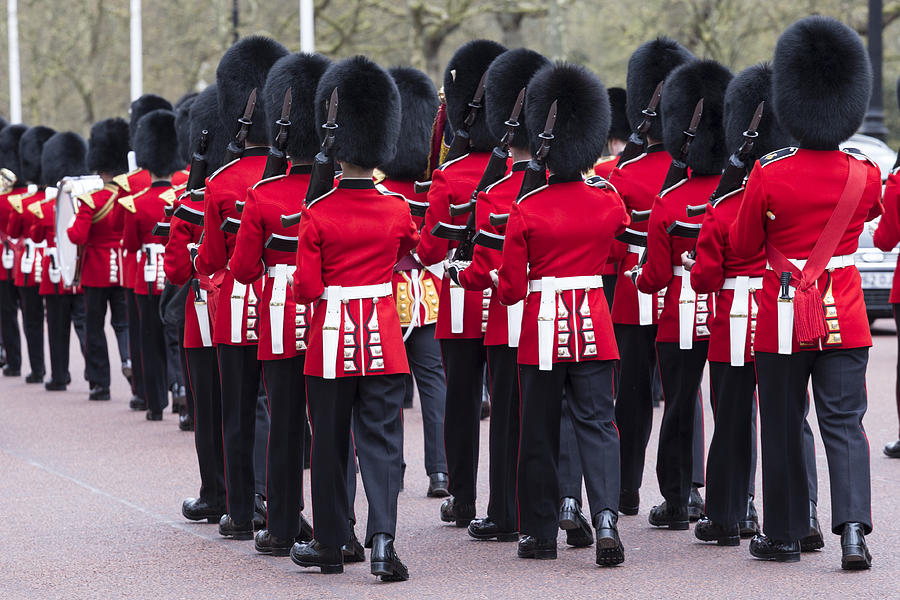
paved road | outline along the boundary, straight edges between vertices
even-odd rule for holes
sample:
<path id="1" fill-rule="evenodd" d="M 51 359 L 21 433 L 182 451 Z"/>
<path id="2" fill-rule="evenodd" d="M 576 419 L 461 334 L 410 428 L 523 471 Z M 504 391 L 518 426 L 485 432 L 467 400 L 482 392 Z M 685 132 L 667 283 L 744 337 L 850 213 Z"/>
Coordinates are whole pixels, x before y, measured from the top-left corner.
<path id="1" fill-rule="evenodd" d="M 825 551 L 805 556 L 799 564 L 775 565 L 752 560 L 745 545 L 725 549 L 696 542 L 691 532 L 657 531 L 647 524 L 647 509 L 660 500 L 654 477 L 654 451 L 647 466 L 641 514 L 619 521 L 627 559 L 622 567 L 601 570 L 593 565 L 593 549 L 567 549 L 561 535 L 559 560 L 538 562 L 516 559 L 514 545 L 471 541 L 462 530 L 441 525 L 438 518 L 439 500 L 426 498 L 419 407 L 406 411 L 407 489 L 401 493 L 398 551 L 410 569 L 412 580 L 398 584 L 380 584 L 368 572 L 368 565 L 349 565 L 342 576 L 328 576 L 295 567 L 289 558 L 259 557 L 249 542 L 228 541 L 218 537 L 215 526 L 185 522 L 180 515 L 181 499 L 195 494 L 199 483 L 191 435 L 177 430 L 177 421 L 169 412 L 162 423 L 147 423 L 143 414 L 129 411 L 124 381 L 115 382 L 112 402 L 88 402 L 86 383 L 73 384 L 67 393 L 48 393 L 19 379 L 0 379 L 0 475 L 3 533 L 0 537 L 0 597 L 5 598 L 365 598 L 537 598 L 628 597 L 706 598 L 811 597 L 896 598 L 900 593 L 900 501 L 900 460 L 885 459 L 879 448 L 898 434 L 893 397 L 896 344 L 891 323 L 881 320 L 869 367 L 869 411 L 864 422 L 873 447 L 872 461 L 875 531 L 869 539 L 876 560 L 871 572 L 841 573 L 839 538 L 827 534 Z M 825 455 L 819 443 L 820 517 L 827 528 L 830 517 Z M 481 473 L 487 475 L 487 422 L 482 425 Z M 485 511 L 487 499 L 486 475 L 479 482 L 479 515 Z M 73 375 L 82 371 L 82 357 L 73 349 Z M 364 521 L 365 503 L 361 485 L 356 510 Z M 656 410 L 653 449 L 661 412 Z M 707 407 L 707 431 L 711 431 L 711 418 Z"/>

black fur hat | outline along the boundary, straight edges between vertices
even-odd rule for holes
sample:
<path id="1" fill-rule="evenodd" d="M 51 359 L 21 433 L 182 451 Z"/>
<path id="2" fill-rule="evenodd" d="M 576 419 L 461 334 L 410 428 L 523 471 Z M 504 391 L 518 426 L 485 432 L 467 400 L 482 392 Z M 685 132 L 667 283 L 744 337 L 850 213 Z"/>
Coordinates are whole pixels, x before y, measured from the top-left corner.
<path id="1" fill-rule="evenodd" d="M 627 94 L 625 89 L 617 87 L 608 88 L 611 113 L 611 123 L 609 137 L 621 140 L 628 140 L 632 132 L 628 119 L 626 105 Z"/>
<path id="2" fill-rule="evenodd" d="M 872 87 L 872 70 L 867 52 L 858 34 L 835 18 L 812 16 L 800 20 L 788 27 L 777 42 L 773 60 L 774 107 L 783 126 L 798 142 L 800 147 L 817 150 L 832 150 L 855 133 L 862 123 L 869 104 Z"/>
<path id="3" fill-rule="evenodd" d="M 557 116 L 553 134 L 558 143 L 552 143 L 547 158 L 547 166 L 553 173 L 567 177 L 575 177 L 591 168 L 602 154 L 610 124 L 610 112 L 608 94 L 602 82 L 591 72 L 582 66 L 566 63 L 556 63 L 542 68 L 530 81 L 527 88 L 525 108 L 525 119 L 530 135 L 530 145 L 532 153 L 536 153 L 542 143 L 539 134 L 543 132 L 552 102 L 557 100 Z"/>
<path id="4" fill-rule="evenodd" d="M 179 157 L 186 166 L 190 161 L 190 109 L 197 95 L 193 94 L 176 105 L 175 110 L 176 118 L 175 123 L 177 135 Z"/>
<path id="5" fill-rule="evenodd" d="M 443 85 L 446 102 L 448 118 L 452 132 L 461 127 L 469 111 L 469 105 L 481 79 L 494 59 L 506 51 L 505 47 L 494 41 L 480 39 L 468 42 L 456 50 L 446 67 L 443 79 Z M 481 110 L 469 131 L 471 148 L 476 151 L 491 151 L 497 141 L 487 124 L 485 107 Z"/>
<path id="6" fill-rule="evenodd" d="M 20 178 L 23 183 L 30 183 L 39 184 L 41 180 L 41 156 L 44 144 L 57 132 L 47 126 L 33 126 L 25 131 L 19 141 L 19 155 L 21 162 L 21 169 Z"/>
<path id="7" fill-rule="evenodd" d="M 129 141 L 129 124 L 122 118 L 111 118 L 99 121 L 92 126 L 90 131 L 87 164 L 90 171 L 98 173 L 103 172 L 117 175 L 128 171 L 127 155 L 130 148 Z"/>
<path id="8" fill-rule="evenodd" d="M 725 97 L 724 115 L 726 146 L 731 154 L 737 151 L 743 143 L 743 136 L 760 102 L 766 102 L 758 129 L 758 137 L 755 139 L 752 156 L 759 157 L 778 149 L 792 145 L 794 141 L 781 125 L 772 106 L 773 89 L 772 84 L 772 71 L 770 63 L 762 63 L 747 68 L 739 73 L 728 86 Z"/>
<path id="9" fill-rule="evenodd" d="M 72 132 L 58 132 L 48 139 L 42 148 L 41 165 L 41 185 L 48 186 L 55 186 L 64 177 L 75 177 L 88 174 L 87 159 L 88 148 L 86 142 L 79 134 Z"/>
<path id="10" fill-rule="evenodd" d="M 131 136 L 130 140 L 132 148 L 134 147 L 133 138 L 138 121 L 145 115 L 150 112 L 158 109 L 173 110 L 172 104 L 164 98 L 155 94 L 145 94 L 131 102 L 129 113 L 129 131 Z"/>
<path id="11" fill-rule="evenodd" d="M 276 122 L 280 117 L 285 92 L 290 86 L 292 95 L 290 114 L 291 126 L 288 133 L 287 146 L 287 155 L 296 160 L 312 160 L 319 150 L 320 142 L 321 123 L 317 122 L 315 112 L 315 95 L 318 82 L 331 64 L 330 60 L 322 54 L 293 53 L 281 58 L 271 67 L 266 80 L 263 96 L 264 105 L 273 141 L 279 129 Z"/>
<path id="12" fill-rule="evenodd" d="M 730 153 L 726 145 L 723 119 L 725 92 L 734 75 L 727 68 L 714 60 L 694 60 L 675 69 L 666 80 L 660 102 L 665 117 L 663 123 L 663 142 L 666 149 L 673 156 L 677 155 L 684 141 L 683 133 L 689 126 L 696 105 L 702 97 L 704 103 L 702 115 L 695 138 L 692 143 L 686 161 L 692 172 L 698 175 L 720 175 Z"/>
<path id="13" fill-rule="evenodd" d="M 195 91 L 191 91 L 184 94 L 175 101 L 174 105 L 174 109 L 178 109 L 187 103 L 193 100 L 199 93 Z"/>
<path id="14" fill-rule="evenodd" d="M 202 131 L 208 131 L 206 157 L 208 173 L 211 174 L 223 165 L 225 149 L 228 143 L 229 138 L 219 120 L 217 89 L 216 84 L 211 84 L 200 93 L 192 104 L 190 112 L 190 137 L 189 152 L 192 156 L 197 149 Z"/>
<path id="15" fill-rule="evenodd" d="M 428 157 L 431 150 L 431 131 L 440 103 L 437 91 L 431 79 L 420 70 L 410 67 L 394 67 L 388 70 L 398 89 L 401 105 L 401 135 L 396 143 L 393 157 L 379 167 L 389 178 L 401 180 L 415 180 L 423 177 L 427 168 Z"/>
<path id="16" fill-rule="evenodd" d="M 233 138 L 239 127 L 237 121 L 244 112 L 249 95 L 253 89 L 257 88 L 257 102 L 251 119 L 253 123 L 248 132 L 247 142 L 259 144 L 269 144 L 270 125 L 263 101 L 263 90 L 269 71 L 277 60 L 288 54 L 288 50 L 275 40 L 264 36 L 248 36 L 233 44 L 225 53 L 219 63 L 216 72 L 216 80 L 218 91 L 218 103 L 220 119 L 228 139 Z"/>
<path id="17" fill-rule="evenodd" d="M 496 144 L 504 134 L 506 129 L 505 124 L 520 92 L 540 69 L 551 64 L 550 60 L 535 51 L 521 48 L 504 52 L 493 61 L 487 71 L 485 94 L 485 106 L 487 123 Z M 520 125 L 510 146 L 527 149 L 532 136 L 523 120 L 520 116 Z"/>
<path id="18" fill-rule="evenodd" d="M 9 123 L 4 117 L 0 116 L 0 130 L 1 130 L 10 124 Z"/>
<path id="19" fill-rule="evenodd" d="M 673 69 L 694 58 L 690 52 L 676 41 L 666 37 L 659 38 L 646 42 L 637 48 L 628 61 L 626 86 L 627 90 L 627 114 L 631 131 L 637 130 L 643 119 L 642 112 L 647 106 L 659 82 L 665 80 Z M 650 138 L 661 140 L 663 136 L 664 113 L 657 108 L 657 116 L 647 134 Z"/>
<path id="20" fill-rule="evenodd" d="M 325 123 L 327 119 L 327 104 L 334 88 L 338 89 L 337 129 L 335 133 L 334 155 L 336 160 L 367 168 L 375 168 L 390 159 L 394 154 L 400 130 L 401 116 L 400 96 L 396 84 L 386 71 L 366 57 L 359 55 L 334 63 L 320 79 L 316 93 L 316 122 Z"/>
<path id="21" fill-rule="evenodd" d="M 18 180 L 23 180 L 19 149 L 19 143 L 22 136 L 29 127 L 21 124 L 15 124 L 9 125 L 0 130 L 0 168 L 5 168 L 13 172 L 16 176 Z"/>
<path id="22" fill-rule="evenodd" d="M 179 156 L 177 138 L 175 126 L 175 113 L 169 110 L 159 109 L 146 114 L 138 123 L 134 136 L 136 158 L 138 166 L 147 169 L 152 175 L 163 176 L 171 174 L 183 168 L 184 164 Z"/>

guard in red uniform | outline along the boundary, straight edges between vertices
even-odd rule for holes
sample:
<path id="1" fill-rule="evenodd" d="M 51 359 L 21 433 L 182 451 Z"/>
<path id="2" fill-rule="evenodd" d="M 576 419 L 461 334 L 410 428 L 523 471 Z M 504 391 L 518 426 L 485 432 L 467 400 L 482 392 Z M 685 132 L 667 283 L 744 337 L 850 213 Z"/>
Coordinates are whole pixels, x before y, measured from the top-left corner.
<path id="1" fill-rule="evenodd" d="M 144 383 L 147 403 L 147 420 L 159 421 L 168 402 L 166 384 L 166 351 L 164 334 L 159 312 L 159 298 L 165 282 L 164 257 L 166 238 L 152 233 L 158 222 L 168 222 L 164 209 L 170 204 L 162 195 L 172 188 L 170 177 L 179 168 L 173 111 L 158 109 L 147 114 L 139 120 L 133 136 L 137 164 L 151 174 L 151 186 L 143 191 L 119 202 L 126 208 L 123 236 L 123 248 L 130 252 L 141 252 L 134 289 L 140 313 L 142 357 L 145 377 Z"/>
<path id="2" fill-rule="evenodd" d="M 185 499 L 182 504 L 182 513 L 185 518 L 195 521 L 205 520 L 216 524 L 226 512 L 226 491 L 224 473 L 220 382 L 216 348 L 213 342 L 214 310 L 215 291 L 209 277 L 200 274 L 194 268 L 191 256 L 200 242 L 203 229 L 202 225 L 179 217 L 180 212 L 176 211 L 171 221 L 170 235 L 165 249 L 164 266 L 167 280 L 176 285 L 189 285 L 184 308 L 185 325 L 183 343 L 190 395 L 193 399 L 193 411 L 194 437 L 201 483 L 198 496 Z M 192 103 L 190 114 L 191 155 L 199 151 L 198 145 L 203 131 L 207 131 L 207 151 L 201 157 L 205 159 L 207 171 L 213 171 L 221 166 L 227 141 L 219 120 L 216 86 L 212 83 Z M 194 215 L 202 215 L 204 211 L 203 199 L 196 200 L 188 193 L 175 202 L 190 209 Z"/>
<path id="3" fill-rule="evenodd" d="M 665 502 L 650 511 L 650 524 L 676 529 L 688 529 L 693 465 L 692 442 L 696 427 L 697 398 L 708 351 L 708 320 L 714 312 L 713 298 L 706 294 L 697 295 L 684 273 L 681 258 L 682 253 L 693 249 L 695 240 L 670 234 L 668 229 L 677 221 L 683 223 L 700 223 L 701 217 L 687 217 L 686 206 L 706 203 L 716 186 L 726 160 L 722 118 L 725 90 L 732 77 L 728 69 L 716 62 L 695 60 L 681 65 L 668 75 L 662 93 L 663 143 L 673 158 L 679 155 L 697 104 L 703 99 L 703 111 L 696 137 L 684 162 L 691 171 L 690 177 L 669 184 L 655 199 L 648 226 L 647 261 L 636 281 L 639 291 L 649 295 L 666 290 L 658 326 L 656 346 L 665 405 L 661 426 L 657 462 L 657 478 Z"/>
<path id="4" fill-rule="evenodd" d="M 640 261 L 647 248 L 637 245 L 629 245 L 616 241 L 611 252 L 618 260 L 618 274 L 612 308 L 612 317 L 618 348 L 622 358 L 618 365 L 616 408 L 616 423 L 620 434 L 621 472 L 621 493 L 619 509 L 625 516 L 638 514 L 646 450 L 652 428 L 653 408 L 653 381 L 656 371 L 656 354 L 654 346 L 657 332 L 658 310 L 662 297 L 657 294 L 644 294 L 638 291 L 630 274 Z M 614 169 L 609 178 L 610 183 L 618 190 L 629 214 L 649 211 L 662 187 L 671 159 L 662 142 L 664 116 L 661 105 L 646 135 L 644 152 Z M 627 74 L 627 111 L 631 129 L 636 131 L 644 119 L 642 112 L 648 105 L 657 86 L 675 68 L 693 58 L 689 51 L 673 40 L 660 38 L 642 44 L 629 59 Z M 629 228 L 639 234 L 646 234 L 648 222 L 643 219 L 632 222 Z"/>
<path id="5" fill-rule="evenodd" d="M 409 371 L 397 310 L 392 298 L 391 277 L 395 263 L 416 246 L 419 236 L 404 197 L 375 188 L 373 168 L 388 161 L 394 152 L 400 131 L 400 97 L 391 75 L 363 56 L 356 56 L 334 64 L 320 79 L 316 94 L 317 122 L 325 122 L 326 104 L 336 88 L 339 96 L 333 155 L 344 171 L 338 187 L 307 204 L 300 225 L 296 269 L 293 275 L 293 296 L 298 305 L 317 302 L 310 327 L 305 369 L 313 435 L 311 475 L 315 540 L 292 547 L 291 559 L 300 566 L 320 568 L 323 573 L 341 573 L 344 563 L 341 547 L 350 536 L 346 480 L 352 415 L 359 464 L 369 506 L 365 546 L 371 548 L 371 573 L 389 582 L 408 579 L 408 572 L 394 550 L 403 443 L 402 416 L 404 377 Z"/>
<path id="6" fill-rule="evenodd" d="M 525 300 L 518 356 L 521 397 L 521 432 L 518 470 L 519 558 L 556 559 L 558 483 L 557 472 L 562 397 L 564 392 L 571 412 L 587 490 L 592 522 L 596 530 L 596 564 L 606 566 L 624 562 L 624 549 L 617 530 L 619 486 L 619 443 L 614 421 L 613 386 L 615 363 L 618 357 L 608 305 L 602 290 L 602 273 L 613 239 L 630 223 L 625 208 L 615 189 L 600 177 L 584 182 L 581 174 L 590 170 L 602 151 L 610 121 L 607 93 L 602 83 L 583 67 L 562 63 L 542 68 L 528 83 L 525 112 L 532 153 L 537 155 L 548 112 L 556 101 L 555 143 L 546 158 L 548 184 L 522 196 L 511 207 L 499 275 L 498 296 L 506 307 Z"/>
<path id="7" fill-rule="evenodd" d="M 483 376 L 486 358 L 483 340 L 487 319 L 490 291 L 467 291 L 445 275 L 442 283 L 436 336 L 440 341 L 447 386 L 444 428 L 444 435 L 449 473 L 449 489 L 451 496 L 441 505 L 441 520 L 465 528 L 475 516 L 476 483 Z M 468 152 L 445 163 L 434 172 L 427 198 L 429 204 L 417 252 L 421 262 L 428 267 L 452 257 L 457 243 L 430 234 L 437 222 L 459 225 L 466 224 L 467 215 L 450 217 L 449 205 L 468 203 L 484 171 L 496 141 L 487 124 L 482 107 L 468 130 L 469 142 Z M 497 42 L 476 39 L 459 48 L 448 63 L 444 75 L 444 89 L 449 122 L 455 130 L 463 128 L 476 90 L 490 63 L 506 49 Z"/>
<path id="8" fill-rule="evenodd" d="M 270 124 L 261 101 L 257 102 L 246 137 L 246 149 L 241 157 L 228 163 L 208 178 L 205 193 L 204 235 L 194 267 L 202 274 L 212 277 L 218 285 L 218 300 L 212 341 L 217 345 L 220 371 L 228 514 L 222 516 L 219 526 L 220 535 L 234 539 L 249 539 L 253 536 L 255 507 L 253 456 L 257 401 L 260 377 L 257 345 L 260 333 L 259 311 L 262 293 L 262 280 L 246 285 L 236 281 L 229 267 L 237 236 L 222 230 L 221 226 L 227 219 L 240 220 L 235 202 L 246 200 L 247 190 L 261 179 L 265 167 Z M 262 36 L 252 36 L 240 40 L 225 53 L 217 68 L 217 90 L 221 124 L 227 124 L 226 136 L 237 130 L 237 120 L 243 113 L 252 89 L 262 90 L 269 68 L 288 51 L 280 44 Z M 264 527 L 264 517 L 259 510 L 256 529 Z"/>
<path id="9" fill-rule="evenodd" d="M 800 539 L 809 533 L 808 495 L 802 428 L 810 377 L 819 425 L 828 460 L 831 488 L 832 532 L 841 536 L 843 569 L 869 569 L 872 560 L 864 538 L 872 529 L 868 444 L 862 424 L 867 405 L 865 375 L 871 341 L 859 275 L 852 261 L 864 223 L 881 214 L 881 180 L 878 166 L 860 153 L 839 151 L 838 146 L 860 127 L 869 104 L 872 76 L 868 55 L 858 35 L 838 20 L 810 16 L 791 25 L 777 41 L 774 58 L 774 111 L 799 145 L 764 156 L 751 172 L 730 238 L 736 256 L 753 257 L 764 251 L 768 260 L 762 288 L 756 295 L 759 308 L 754 346 L 758 380 L 763 475 L 764 533 L 752 539 L 750 554 L 764 560 L 799 561 Z"/>
<path id="10" fill-rule="evenodd" d="M 119 354 L 123 370 L 131 369 L 127 310 L 124 290 L 121 286 L 122 276 L 122 260 L 120 244 L 124 219 L 123 209 L 116 200 L 122 188 L 111 182 L 114 176 L 127 171 L 128 125 L 123 119 L 108 119 L 95 123 L 91 129 L 87 160 L 89 170 L 100 175 L 105 184 L 102 189 L 80 197 L 75 220 L 67 230 L 70 241 L 82 247 L 81 270 L 81 284 L 84 294 L 86 315 L 85 332 L 85 373 L 91 389 L 91 397 L 109 399 L 110 369 L 105 327 L 107 305 L 111 314 L 110 320 L 116 335 Z"/>
<path id="11" fill-rule="evenodd" d="M 20 196 L 26 193 L 27 189 L 23 183 L 21 173 L 22 168 L 18 149 L 20 138 L 28 128 L 24 124 L 7 125 L 0 132 L 0 167 L 10 172 L 16 181 L 0 195 L 0 257 L 0 329 L 6 360 L 3 370 L 3 376 L 19 376 L 21 372 L 21 342 L 18 324 L 19 300 L 18 293 L 14 285 L 14 268 L 16 261 L 16 250 L 22 242 L 7 235 L 8 223 L 13 207 L 7 199 L 12 196 Z"/>
<path id="12" fill-rule="evenodd" d="M 36 217 L 31 230 L 31 238 L 37 243 L 46 242 L 47 246 L 42 262 L 43 277 L 39 291 L 46 305 L 51 373 L 51 380 L 44 385 L 48 391 L 64 391 L 71 380 L 69 369 L 70 336 L 73 324 L 83 356 L 85 355 L 85 302 L 81 287 L 66 287 L 62 279 L 56 237 L 56 187 L 64 177 L 76 177 L 88 174 L 86 161 L 87 145 L 81 136 L 73 132 L 60 132 L 51 137 L 43 147 L 41 176 L 47 192 L 45 202 L 32 204 L 29 208 Z"/>

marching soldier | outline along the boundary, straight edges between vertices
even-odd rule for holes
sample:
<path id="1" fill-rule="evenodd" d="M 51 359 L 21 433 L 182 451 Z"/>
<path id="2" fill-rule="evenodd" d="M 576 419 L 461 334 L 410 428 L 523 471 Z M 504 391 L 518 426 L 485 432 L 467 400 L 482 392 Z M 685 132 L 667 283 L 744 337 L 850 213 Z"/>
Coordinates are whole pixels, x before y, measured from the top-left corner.
<path id="1" fill-rule="evenodd" d="M 415 247 L 419 237 L 404 197 L 375 188 L 372 171 L 392 157 L 400 131 L 401 116 L 399 91 L 388 73 L 366 58 L 358 55 L 334 64 L 320 79 L 316 94 L 317 122 L 324 122 L 326 103 L 333 111 L 336 90 L 338 100 L 332 153 L 344 173 L 337 187 L 307 204 L 300 225 L 296 269 L 293 276 L 293 298 L 300 305 L 320 300 L 313 315 L 305 365 L 312 432 L 312 492 L 315 540 L 293 547 L 290 558 L 299 566 L 318 567 L 324 573 L 341 573 L 344 561 L 341 549 L 351 534 L 346 487 L 349 442 L 352 416 L 359 463 L 369 507 L 365 545 L 371 548 L 370 571 L 384 581 L 407 580 L 410 574 L 394 550 L 402 457 L 402 407 L 405 375 L 409 372 L 397 310 L 392 298 L 391 277 L 395 263 Z"/>
<path id="2" fill-rule="evenodd" d="M 129 347 L 129 333 L 125 293 L 122 287 L 122 254 L 120 244 L 124 219 L 123 208 L 117 201 L 121 188 L 112 182 L 114 177 L 128 171 L 127 155 L 129 148 L 128 124 L 122 119 L 115 118 L 96 122 L 91 129 L 87 157 L 88 169 L 101 177 L 105 183 L 102 189 L 80 197 L 75 220 L 67 230 L 70 241 L 82 247 L 81 262 L 81 284 L 84 295 L 86 315 L 85 330 L 85 374 L 91 388 L 89 399 L 108 399 L 111 379 L 105 325 L 107 305 L 111 313 L 110 321 L 115 333 L 121 365 L 124 372 L 132 368 Z"/>
<path id="3" fill-rule="evenodd" d="M 732 77 L 728 69 L 713 60 L 695 60 L 682 65 L 669 74 L 662 91 L 663 127 L 663 144 L 674 159 L 690 168 L 690 178 L 684 170 L 662 184 L 668 187 L 657 196 L 649 219 L 647 245 L 647 260 L 636 281 L 638 290 L 646 294 L 654 294 L 666 288 L 663 310 L 659 317 L 656 345 L 665 404 L 660 433 L 657 464 L 657 476 L 664 503 L 651 509 L 649 520 L 652 525 L 684 530 L 688 528 L 693 469 L 692 442 L 697 427 L 695 419 L 699 389 L 708 351 L 709 338 L 708 319 L 713 313 L 713 298 L 705 294 L 697 295 L 691 287 L 681 262 L 681 253 L 693 249 L 694 240 L 671 234 L 679 223 L 698 223 L 699 217 L 687 217 L 686 206 L 705 203 L 715 189 L 726 160 L 722 119 L 725 90 Z M 683 149 L 687 138 L 685 131 L 697 134 L 685 157 Z"/>
<path id="4" fill-rule="evenodd" d="M 228 513 L 219 522 L 219 535 L 233 539 L 251 539 L 254 528 L 261 529 L 265 521 L 264 508 L 256 505 L 253 451 L 260 372 L 257 347 L 260 331 L 258 312 L 262 290 L 261 279 L 248 286 L 236 281 L 228 266 L 237 238 L 220 227 L 229 220 L 240 221 L 236 203 L 245 201 L 248 188 L 260 181 L 268 152 L 269 126 L 261 101 L 248 117 L 252 124 L 246 127 L 246 150 L 208 177 L 205 192 L 203 241 L 194 262 L 196 270 L 215 279 L 219 297 L 213 330 L 213 341 L 217 346 L 221 382 L 223 430 Z M 289 53 L 281 44 L 262 36 L 251 36 L 238 41 L 225 53 L 217 68 L 217 89 L 220 118 L 228 136 L 237 118 L 246 112 L 249 97 L 254 89 L 262 90 L 268 71 L 277 60 Z"/>
<path id="5" fill-rule="evenodd" d="M 602 83 L 583 67 L 561 63 L 541 69 L 528 83 L 525 114 L 533 155 L 546 156 L 548 182 L 512 203 L 505 239 L 497 294 L 506 307 L 525 300 L 518 356 L 521 397 L 521 432 L 518 470 L 519 558 L 556 559 L 558 483 L 557 473 L 562 395 L 568 400 L 586 484 L 592 522 L 596 530 L 596 564 L 606 567 L 624 562 L 624 549 L 617 530 L 617 510 L 619 493 L 618 438 L 614 422 L 613 381 L 617 351 L 608 307 L 602 289 L 602 273 L 614 235 L 620 235 L 630 220 L 617 193 L 602 177 L 584 182 L 581 174 L 591 169 L 602 151 L 610 121 L 607 93 Z M 556 141 L 547 155 L 543 140 L 550 129 Z"/>
<path id="6" fill-rule="evenodd" d="M 865 376 L 871 342 L 859 276 L 852 259 L 865 222 L 881 214 L 881 180 L 878 166 L 857 151 L 840 151 L 837 147 L 860 127 L 869 103 L 872 73 L 868 55 L 858 35 L 838 20 L 810 16 L 791 25 L 778 40 L 773 61 L 774 111 L 798 145 L 764 156 L 751 172 L 730 238 L 736 254 L 746 258 L 766 252 L 767 267 L 761 292 L 756 292 L 759 309 L 754 345 L 758 380 L 763 477 L 764 533 L 751 540 L 750 553 L 759 559 L 794 562 L 800 559 L 800 539 L 809 533 L 808 492 L 802 431 L 810 377 L 829 468 L 832 506 L 832 532 L 841 536 L 843 569 L 868 569 L 872 560 L 864 537 L 872 531 L 869 450 L 862 422 L 867 406 Z"/>
<path id="7" fill-rule="evenodd" d="M 441 288 L 436 334 L 440 342 L 447 385 L 444 428 L 444 435 L 449 473 L 449 489 L 451 496 L 441 506 L 441 520 L 465 528 L 475 516 L 476 482 L 483 378 L 486 356 L 483 341 L 490 291 L 478 292 L 468 291 L 450 280 L 446 273 Z M 433 180 L 427 196 L 429 205 L 417 254 L 424 265 L 436 264 L 452 257 L 456 243 L 430 235 L 437 222 L 464 224 L 468 216 L 449 217 L 449 206 L 468 202 L 482 175 L 496 141 L 487 125 L 479 85 L 490 63 L 507 49 L 496 42 L 476 39 L 459 48 L 448 63 L 444 75 L 444 87 L 448 119 L 458 139 L 448 160 L 433 173 Z"/>
<path id="8" fill-rule="evenodd" d="M 425 469 L 429 479 L 427 493 L 431 498 L 448 496 L 448 470 L 444 442 L 444 424 L 446 393 L 440 346 L 435 336 L 442 277 L 423 265 L 413 252 L 395 264 L 392 283 L 410 368 L 419 392 L 424 433 Z M 388 70 L 397 85 L 401 101 L 401 134 L 394 156 L 379 168 L 386 176 L 379 185 L 414 202 L 427 202 L 427 193 L 415 191 L 415 181 L 423 179 L 428 164 L 432 127 L 439 108 L 438 92 L 426 74 L 412 67 L 396 67 Z M 412 403 L 413 381 L 410 376 L 406 380 L 405 398 Z M 414 218 L 419 226 L 423 219 Z"/>
<path id="9" fill-rule="evenodd" d="M 17 251 L 21 244 L 19 240 L 7 235 L 8 223 L 13 207 L 7 198 L 25 194 L 28 190 L 23 184 L 19 154 L 19 140 L 27 129 L 24 124 L 7 125 L 0 132 L 0 168 L 9 171 L 15 180 L 3 187 L 0 197 L 0 243 L 3 247 L 0 251 L 0 325 L 0 334 L 5 352 L 6 362 L 3 368 L 3 376 L 19 376 L 21 372 L 21 342 L 18 323 L 18 314 L 20 303 L 14 280 L 14 273 Z"/>

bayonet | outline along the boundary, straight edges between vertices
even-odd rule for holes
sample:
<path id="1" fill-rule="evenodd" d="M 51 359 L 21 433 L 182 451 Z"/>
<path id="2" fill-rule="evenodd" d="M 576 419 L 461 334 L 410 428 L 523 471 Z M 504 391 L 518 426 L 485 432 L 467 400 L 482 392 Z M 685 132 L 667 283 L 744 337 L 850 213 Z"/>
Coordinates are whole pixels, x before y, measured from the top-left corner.
<path id="1" fill-rule="evenodd" d="M 646 108 L 642 111 L 643 119 L 637 130 L 632 132 L 618 161 L 616 166 L 621 166 L 627 162 L 641 155 L 646 149 L 647 144 L 646 135 L 657 115 L 656 110 L 660 101 L 663 81 L 660 81 L 652 95 Z"/>
<path id="2" fill-rule="evenodd" d="M 546 184 L 546 159 L 550 150 L 551 144 L 554 139 L 553 132 L 557 115 L 558 100 L 554 100 L 550 107 L 543 132 L 538 136 L 541 140 L 541 144 L 535 156 L 529 161 L 517 198 L 518 199 Z"/>
<path id="3" fill-rule="evenodd" d="M 688 128 L 683 133 L 684 139 L 678 155 L 673 158 L 662 187 L 662 191 L 667 190 L 686 178 L 688 167 L 686 161 L 690 147 L 696 135 L 703 109 L 703 99 L 701 98 L 695 107 L 693 115 Z"/>
<path id="4" fill-rule="evenodd" d="M 207 155 L 209 131 L 205 129 L 201 131 L 196 151 L 192 155 L 189 175 L 185 190 L 189 191 L 203 188 L 205 184 L 205 180 L 208 173 Z"/>
<path id="5" fill-rule="evenodd" d="M 228 145 L 225 152 L 225 165 L 243 156 L 247 136 L 252 125 L 252 116 L 255 109 L 257 94 L 257 88 L 253 88 L 249 95 L 245 110 L 242 116 L 237 120 L 240 126 L 237 133 L 234 138 Z"/>
<path id="6" fill-rule="evenodd" d="M 484 93 L 486 70 L 480 80 L 472 99 L 468 104 L 469 108 L 468 112 L 461 126 L 454 131 L 454 137 L 444 162 L 449 162 L 462 156 L 469 151 L 470 137 L 469 132 L 483 106 L 482 102 Z"/>
<path id="7" fill-rule="evenodd" d="M 262 179 L 266 179 L 278 175 L 282 175 L 286 172 L 287 164 L 286 146 L 291 124 L 290 117 L 290 113 L 292 101 L 292 92 L 291 87 L 288 87 L 284 95 L 281 116 L 276 122 L 278 128 L 278 132 L 275 137 L 273 145 L 270 147 Z"/>
<path id="8" fill-rule="evenodd" d="M 716 189 L 712 194 L 709 200 L 709 204 L 714 204 L 718 200 L 740 188 L 750 169 L 754 145 L 758 137 L 758 129 L 764 110 L 765 102 L 761 101 L 757 107 L 747 129 L 743 134 L 743 141 L 741 147 L 730 156 Z M 704 212 L 707 205 L 704 205 Z"/>

